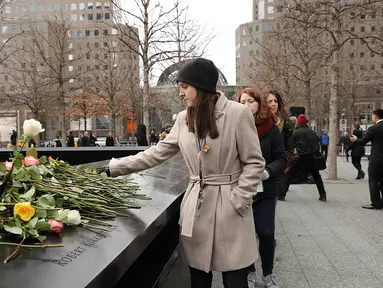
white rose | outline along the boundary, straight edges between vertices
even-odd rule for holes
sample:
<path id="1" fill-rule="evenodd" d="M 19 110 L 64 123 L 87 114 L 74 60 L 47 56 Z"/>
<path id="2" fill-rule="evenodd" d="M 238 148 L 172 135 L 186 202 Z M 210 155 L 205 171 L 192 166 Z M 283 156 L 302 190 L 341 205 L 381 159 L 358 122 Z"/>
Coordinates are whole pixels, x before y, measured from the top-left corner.
<path id="1" fill-rule="evenodd" d="M 70 225 L 79 225 L 81 222 L 81 217 L 79 211 L 75 210 L 71 210 L 68 212 L 67 219 L 66 223 Z"/>
<path id="2" fill-rule="evenodd" d="M 42 129 L 42 126 L 40 122 L 36 120 L 32 119 L 28 119 L 30 120 L 25 120 L 23 125 L 24 135 L 25 135 L 32 138 L 36 136 L 40 133 L 45 131 L 45 129 Z"/>

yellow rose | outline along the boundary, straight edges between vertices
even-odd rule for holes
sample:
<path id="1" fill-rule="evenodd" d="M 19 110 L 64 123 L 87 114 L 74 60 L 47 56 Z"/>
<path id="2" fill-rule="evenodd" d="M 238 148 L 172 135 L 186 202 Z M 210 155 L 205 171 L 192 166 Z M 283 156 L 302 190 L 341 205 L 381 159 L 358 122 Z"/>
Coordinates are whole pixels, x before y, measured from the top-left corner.
<path id="1" fill-rule="evenodd" d="M 16 218 L 17 214 L 22 220 L 27 222 L 28 221 L 33 217 L 35 213 L 35 209 L 27 202 L 23 202 L 25 203 L 17 203 L 14 207 L 14 215 Z"/>

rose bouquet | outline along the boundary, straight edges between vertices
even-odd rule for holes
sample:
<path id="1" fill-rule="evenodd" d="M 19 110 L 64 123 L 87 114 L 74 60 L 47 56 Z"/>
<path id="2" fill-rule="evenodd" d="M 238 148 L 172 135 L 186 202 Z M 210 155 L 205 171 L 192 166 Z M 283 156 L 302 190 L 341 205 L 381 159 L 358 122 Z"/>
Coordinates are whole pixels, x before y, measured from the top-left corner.
<path id="1" fill-rule="evenodd" d="M 36 150 L 32 149 L 26 151 L 26 157 L 22 153 L 22 147 L 15 147 L 10 161 L 0 163 L 0 238 L 0 245 L 9 245 L 18 246 L 14 253 L 4 261 L 6 262 L 15 257 L 20 247 L 36 248 L 59 247 L 64 245 L 59 244 L 55 245 L 43 244 L 49 233 L 59 233 L 67 226 L 80 226 L 95 229 L 107 230 L 112 224 L 106 221 L 117 216 L 128 216 L 125 211 L 128 208 L 141 208 L 140 204 L 136 203 L 135 199 L 151 199 L 136 192 L 139 187 L 130 181 L 121 179 L 110 178 L 104 173 L 95 169 L 78 166 L 72 166 L 61 160 L 55 160 L 50 157 L 43 156 L 38 158 Z M 39 122 L 32 119 L 24 122 L 24 129 L 23 144 L 43 131 Z M 6 239 L 13 239 L 18 236 L 22 242 L 2 241 Z M 33 242 L 27 245 L 25 241 Z"/>

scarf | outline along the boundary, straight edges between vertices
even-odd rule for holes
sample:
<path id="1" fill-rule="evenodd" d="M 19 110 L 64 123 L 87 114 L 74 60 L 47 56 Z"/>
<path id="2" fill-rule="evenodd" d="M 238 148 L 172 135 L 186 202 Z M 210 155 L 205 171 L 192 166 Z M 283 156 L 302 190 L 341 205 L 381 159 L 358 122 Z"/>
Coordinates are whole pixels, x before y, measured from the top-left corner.
<path id="1" fill-rule="evenodd" d="M 256 127 L 258 132 L 258 136 L 261 141 L 269 132 L 275 125 L 275 124 L 271 119 L 267 119 L 266 121 L 255 122 Z"/>

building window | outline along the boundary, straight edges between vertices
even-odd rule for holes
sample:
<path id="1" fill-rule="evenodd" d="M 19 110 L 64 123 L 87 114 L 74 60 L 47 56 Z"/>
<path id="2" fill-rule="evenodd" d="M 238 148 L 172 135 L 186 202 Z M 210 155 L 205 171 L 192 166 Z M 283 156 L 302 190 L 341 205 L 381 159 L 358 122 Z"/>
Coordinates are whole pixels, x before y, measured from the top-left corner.
<path id="1" fill-rule="evenodd" d="M 97 21 L 98 20 L 102 20 L 102 14 L 101 13 L 97 13 L 96 16 Z"/>
<path id="2" fill-rule="evenodd" d="M 38 5 L 37 8 L 38 12 L 43 12 L 43 5 Z"/>
<path id="3" fill-rule="evenodd" d="M 86 59 L 90 59 L 90 53 L 87 53 L 86 55 Z"/>
<path id="4" fill-rule="evenodd" d="M 94 30 L 94 34 L 95 36 L 99 36 L 99 30 L 95 29 L 97 30 Z"/>
<path id="5" fill-rule="evenodd" d="M 74 83 L 74 79 L 70 79 L 69 82 L 70 83 Z"/>
<path id="6" fill-rule="evenodd" d="M 72 61 L 73 59 L 73 54 L 69 54 L 68 59 L 68 60 Z"/>
<path id="7" fill-rule="evenodd" d="M 376 90 L 376 94 L 381 94 L 381 89 L 377 88 Z"/>
<path id="8" fill-rule="evenodd" d="M 247 46 L 247 44 L 245 40 L 243 40 L 242 46 L 245 47 Z"/>
<path id="9" fill-rule="evenodd" d="M 361 19 L 365 19 L 366 17 L 366 15 L 362 14 L 360 16 Z"/>
<path id="10" fill-rule="evenodd" d="M 259 25 L 256 25 L 255 27 L 255 31 L 259 31 Z"/>
<path id="11" fill-rule="evenodd" d="M 72 67 L 74 66 L 68 66 L 68 71 L 71 72 L 72 72 L 74 68 Z"/>
<path id="12" fill-rule="evenodd" d="M 20 12 L 19 11 L 19 6 L 14 6 L 13 8 L 13 12 L 16 13 Z"/>
<path id="13" fill-rule="evenodd" d="M 2 27 L 2 32 L 3 34 L 8 33 L 8 26 L 4 25 Z"/>
<path id="14" fill-rule="evenodd" d="M 72 3 L 71 6 L 71 10 L 76 10 L 77 7 L 75 6 L 77 6 L 76 3 Z"/>
<path id="15" fill-rule="evenodd" d="M 59 11 L 60 9 L 60 5 L 58 4 L 54 4 L 54 9 L 55 11 Z"/>
<path id="16" fill-rule="evenodd" d="M 72 14 L 72 21 L 76 21 L 77 17 L 77 14 Z"/>
<path id="17" fill-rule="evenodd" d="M 69 29 L 67 32 L 68 39 L 69 38 L 73 37 L 72 36 L 72 33 Z"/>
<path id="18" fill-rule="evenodd" d="M 350 55 L 351 58 L 354 58 L 355 55 L 353 51 Z"/>
<path id="19" fill-rule="evenodd" d="M 364 52 L 360 52 L 360 57 L 363 58 L 364 56 Z"/>
<path id="20" fill-rule="evenodd" d="M 374 12 L 371 13 L 371 18 L 375 19 L 376 17 L 376 13 Z"/>
<path id="21" fill-rule="evenodd" d="M 8 75 L 5 75 L 4 78 L 5 81 L 8 81 Z"/>
<path id="22" fill-rule="evenodd" d="M 375 32 L 376 31 L 376 27 L 374 26 L 371 27 L 371 32 Z"/>
<path id="23" fill-rule="evenodd" d="M 372 63 L 370 66 L 370 70 L 375 70 L 375 67 Z"/>
<path id="24" fill-rule="evenodd" d="M 354 40 L 350 40 L 350 45 L 354 45 Z"/>
<path id="25" fill-rule="evenodd" d="M 78 36 L 76 37 L 81 37 L 82 35 L 82 31 L 80 30 L 78 30 L 76 34 Z"/>
<path id="26" fill-rule="evenodd" d="M 6 6 L 5 8 L 5 12 L 8 14 L 11 13 L 11 7 L 10 6 Z"/>
<path id="27" fill-rule="evenodd" d="M 94 43 L 94 44 L 97 49 L 99 47 L 99 43 L 97 42 Z"/>
<path id="28" fill-rule="evenodd" d="M 101 9 L 101 2 L 96 2 L 96 9 Z"/>
<path id="29" fill-rule="evenodd" d="M 108 47 L 108 43 L 106 42 L 104 42 L 104 47 Z"/>
<path id="30" fill-rule="evenodd" d="M 355 32 L 355 27 L 351 27 L 350 30 L 351 32 Z"/>
<path id="31" fill-rule="evenodd" d="M 93 14 L 88 14 L 88 20 L 93 20 Z"/>
<path id="32" fill-rule="evenodd" d="M 68 4 L 62 4 L 62 8 L 64 11 L 68 10 Z"/>
<path id="33" fill-rule="evenodd" d="M 88 43 L 90 42 L 86 43 L 86 47 L 89 48 L 90 48 L 90 43 Z"/>
<path id="34" fill-rule="evenodd" d="M 85 30 L 85 34 L 86 36 L 90 36 L 90 30 Z"/>
<path id="35" fill-rule="evenodd" d="M 100 66 L 99 65 L 95 65 L 95 69 L 98 70 L 99 70 Z"/>
<path id="36" fill-rule="evenodd" d="M 361 71 L 364 71 L 365 69 L 364 65 L 361 65 L 360 68 Z"/>
<path id="37" fill-rule="evenodd" d="M 80 13 L 79 18 L 80 21 L 84 21 L 85 15 L 86 14 L 81 14 Z"/>
<path id="38" fill-rule="evenodd" d="M 88 2 L 88 9 L 93 9 L 93 3 L 92 2 Z"/>
<path id="39" fill-rule="evenodd" d="M 269 14 L 273 14 L 274 12 L 274 7 L 272 6 L 268 6 L 267 9 L 267 13 Z"/>
<path id="40" fill-rule="evenodd" d="M 108 35 L 108 29 L 104 29 L 103 34 L 104 35 Z"/>
<path id="41" fill-rule="evenodd" d="M 118 30 L 114 28 L 113 27 L 111 33 L 112 31 L 112 35 L 117 35 L 118 34 Z"/>
<path id="42" fill-rule="evenodd" d="M 29 8 L 30 12 L 35 12 L 35 6 L 31 5 Z M 7 6 L 6 6 L 6 8 L 11 8 Z M 6 13 L 10 13 L 8 12 L 6 11 Z"/>
<path id="43" fill-rule="evenodd" d="M 361 28 L 361 32 L 365 32 L 365 27 L 363 25 Z"/>
<path id="44" fill-rule="evenodd" d="M 283 11 L 283 7 L 282 6 L 278 6 L 277 8 L 277 12 L 280 13 L 284 12 Z"/>
<path id="45" fill-rule="evenodd" d="M 249 33 L 250 34 L 254 33 L 253 32 L 253 27 L 251 26 L 248 27 Z"/>
<path id="46" fill-rule="evenodd" d="M 115 41 L 113 41 L 112 44 L 113 47 L 117 47 L 117 42 Z"/>
<path id="47" fill-rule="evenodd" d="M 110 3 L 109 2 L 105 2 L 104 4 L 104 8 L 110 8 Z"/>
<path id="48" fill-rule="evenodd" d="M 27 7 L 25 6 L 24 5 L 21 9 L 23 13 L 27 12 Z"/>
<path id="49" fill-rule="evenodd" d="M 105 19 L 110 19 L 110 13 L 105 13 L 104 16 Z"/>
<path id="50" fill-rule="evenodd" d="M 16 25 L 12 25 L 12 33 L 16 33 L 17 31 L 17 26 Z"/>
<path id="51" fill-rule="evenodd" d="M 84 10 L 85 8 L 85 4 L 83 3 L 79 3 L 79 10 Z"/>
<path id="52" fill-rule="evenodd" d="M 246 35 L 246 29 L 243 29 L 242 32 L 243 35 Z"/>
<path id="53" fill-rule="evenodd" d="M 265 24 L 265 28 L 263 28 L 267 31 L 268 31 L 272 30 L 272 25 L 270 24 Z"/>
<path id="54" fill-rule="evenodd" d="M 49 4 L 46 5 L 46 9 L 49 13 L 50 12 L 52 8 L 53 7 Z"/>

